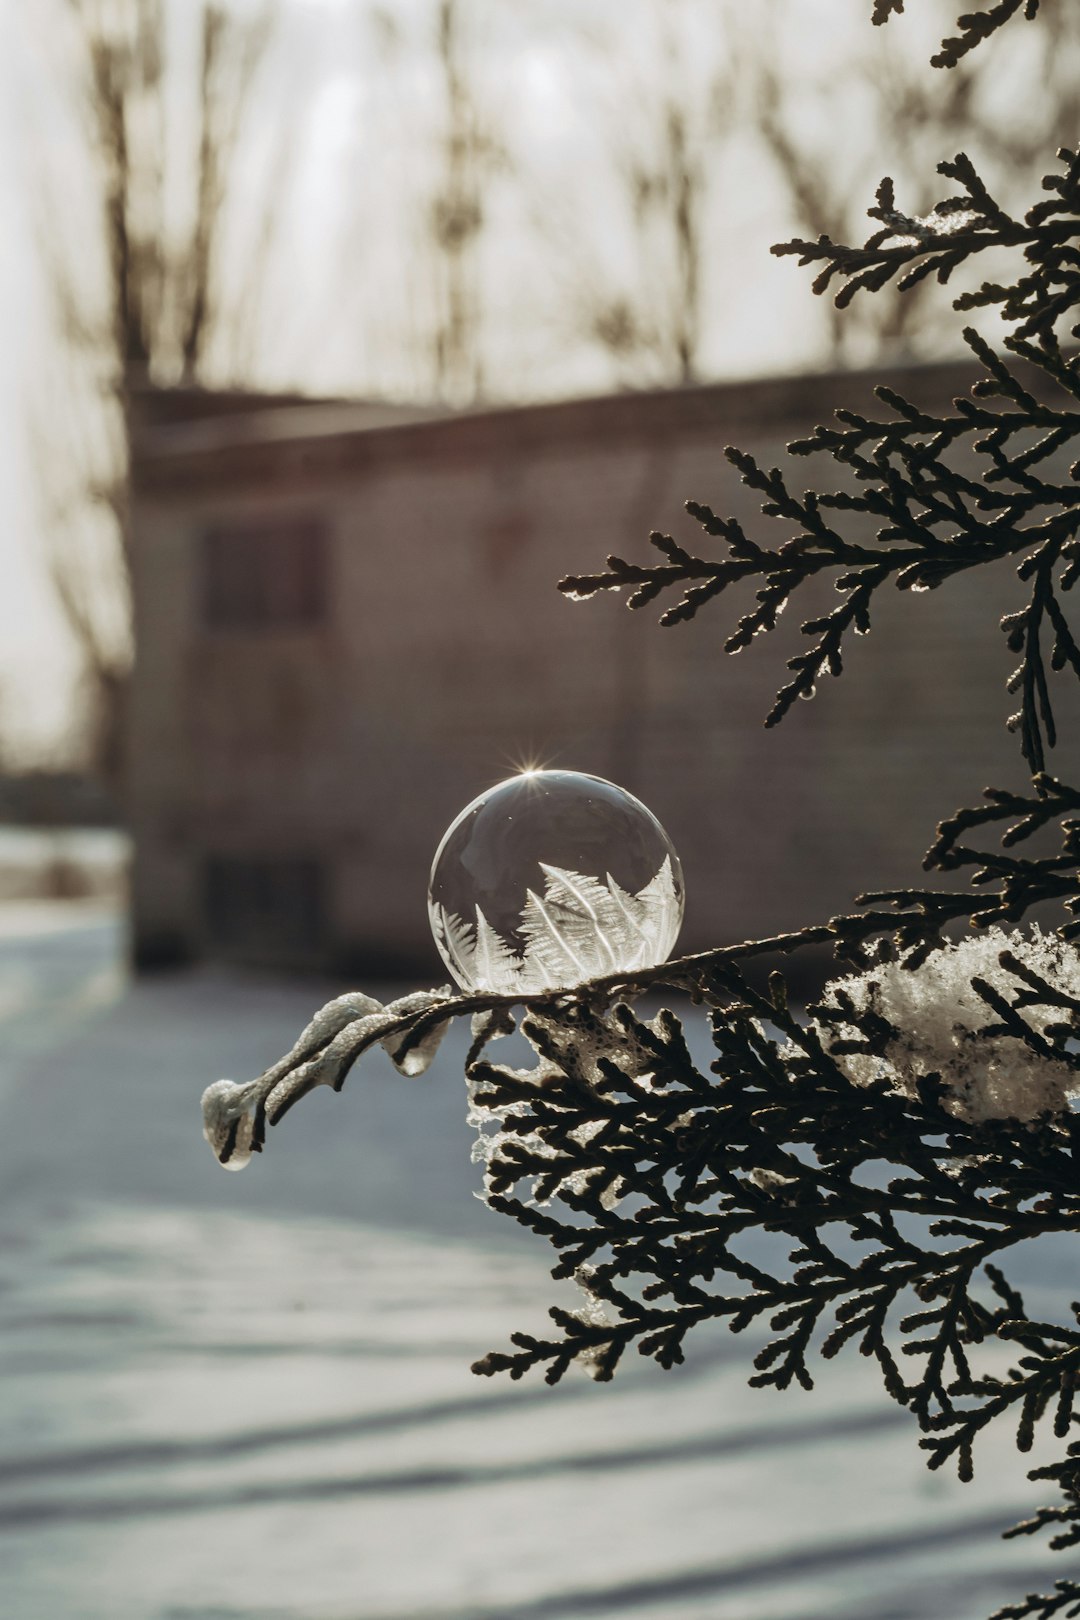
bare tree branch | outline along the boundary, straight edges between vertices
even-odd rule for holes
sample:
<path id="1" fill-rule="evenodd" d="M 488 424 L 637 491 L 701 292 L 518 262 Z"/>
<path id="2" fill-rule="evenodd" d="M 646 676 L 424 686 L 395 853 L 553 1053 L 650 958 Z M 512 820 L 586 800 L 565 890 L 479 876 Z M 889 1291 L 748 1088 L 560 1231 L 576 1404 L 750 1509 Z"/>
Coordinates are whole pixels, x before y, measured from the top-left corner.
<path id="1" fill-rule="evenodd" d="M 197 378 L 225 317 L 220 283 L 222 234 L 236 173 L 238 150 L 258 71 L 274 26 L 271 4 L 242 20 L 217 0 L 175 14 L 165 0 L 65 0 L 74 39 L 79 92 L 77 110 L 88 140 L 90 178 L 103 251 L 104 288 L 87 271 L 85 242 L 68 240 L 63 209 L 53 209 L 43 250 L 61 340 L 80 379 L 64 390 L 69 409 L 62 424 L 54 416 L 37 434 L 47 522 L 47 561 L 58 599 L 81 653 L 92 698 L 88 750 L 92 763 L 116 788 L 122 774 L 122 711 L 131 658 L 130 608 L 131 536 L 127 487 L 135 394 L 150 379 Z M 197 28 L 198 75 L 191 99 L 193 194 L 187 218 L 179 229 L 172 218 L 186 160 L 170 135 L 166 103 L 177 87 L 170 30 L 177 22 Z M 62 457 L 56 447 L 62 425 L 68 437 Z M 248 297 L 260 266 L 252 264 L 247 280 Z M 258 238 L 256 258 L 269 238 Z"/>

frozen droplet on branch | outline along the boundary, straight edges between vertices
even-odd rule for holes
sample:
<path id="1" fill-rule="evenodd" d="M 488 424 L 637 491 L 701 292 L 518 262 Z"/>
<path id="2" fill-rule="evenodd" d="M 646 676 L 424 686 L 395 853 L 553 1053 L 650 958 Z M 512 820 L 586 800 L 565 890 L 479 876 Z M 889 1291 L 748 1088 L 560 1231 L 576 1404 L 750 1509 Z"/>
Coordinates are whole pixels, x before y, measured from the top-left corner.
<path id="1" fill-rule="evenodd" d="M 669 957 L 682 923 L 684 896 L 681 864 L 666 832 L 645 805 L 622 789 L 598 777 L 570 771 L 526 771 L 487 791 L 464 809 L 441 840 L 432 868 L 428 904 L 433 935 L 448 969 L 463 989 L 525 995 L 653 966 Z"/>

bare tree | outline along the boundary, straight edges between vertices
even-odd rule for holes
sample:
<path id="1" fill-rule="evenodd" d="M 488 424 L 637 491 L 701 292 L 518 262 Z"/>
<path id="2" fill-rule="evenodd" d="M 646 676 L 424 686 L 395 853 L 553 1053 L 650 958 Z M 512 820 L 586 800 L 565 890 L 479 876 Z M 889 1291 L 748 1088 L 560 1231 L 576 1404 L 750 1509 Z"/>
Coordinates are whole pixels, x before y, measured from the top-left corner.
<path id="1" fill-rule="evenodd" d="M 89 706 L 87 750 L 92 764 L 115 790 L 122 778 L 124 701 L 132 659 L 130 618 L 131 536 L 127 483 L 139 392 L 148 382 L 198 380 L 223 319 L 222 236 L 240 137 L 257 69 L 266 50 L 273 19 L 267 6 L 241 20 L 217 0 L 199 0 L 178 12 L 163 0 L 67 0 L 66 13 L 74 38 L 80 122 L 88 148 L 91 210 L 100 234 L 102 274 L 97 275 L 85 241 L 68 239 L 54 222 L 44 244 L 63 340 L 89 385 L 75 388 L 66 444 L 54 419 L 39 431 L 47 480 L 49 569 L 84 662 Z M 177 26 L 194 30 L 194 81 L 179 120 L 174 115 L 177 72 L 173 57 Z M 66 480 L 60 474 L 61 457 L 69 464 Z M 257 239 L 265 252 L 265 229 Z"/>
<path id="2" fill-rule="evenodd" d="M 759 28 L 739 35 L 737 47 L 743 122 L 757 131 L 787 192 L 793 234 L 847 241 L 860 235 L 887 152 L 905 208 L 922 213 L 933 204 L 932 179 L 937 161 L 951 157 L 959 145 L 970 149 L 985 165 L 1006 204 L 1014 192 L 1023 192 L 1038 164 L 1080 122 L 1080 20 L 1068 6 L 1048 9 L 1043 29 L 1020 42 L 1026 58 L 996 80 L 976 72 L 976 59 L 967 56 L 947 73 L 928 68 L 923 50 L 906 51 L 897 28 L 860 40 L 844 75 L 847 88 L 866 86 L 870 113 L 861 120 L 858 163 L 838 152 L 836 121 L 826 110 L 837 105 L 838 83 L 804 80 L 795 94 L 779 48 L 791 15 L 788 0 L 760 0 Z M 938 351 L 943 338 L 948 342 L 950 303 L 931 278 L 901 295 L 858 301 L 842 314 L 825 301 L 830 352 L 836 364 L 869 359 L 874 352 L 896 358 Z M 938 0 L 939 17 L 925 18 L 931 33 L 947 30 L 956 18 L 952 0 Z M 984 48 L 991 53 L 1016 52 L 1016 44 L 1004 36 Z M 1009 89 L 991 106 L 985 95 L 988 84 L 999 85 L 1003 76 Z"/>
<path id="3" fill-rule="evenodd" d="M 458 405 L 479 397 L 485 389 L 485 372 L 482 340 L 483 310 L 478 249 L 487 222 L 486 197 L 491 177 L 509 165 L 508 153 L 479 102 L 461 0 L 438 0 L 435 22 L 435 55 L 444 103 L 434 181 L 427 203 L 426 231 L 435 278 L 436 315 L 432 340 L 433 375 L 436 394 Z"/>
<path id="4" fill-rule="evenodd" d="M 609 172 L 591 216 L 565 225 L 552 253 L 564 263 L 564 307 L 572 313 L 575 333 L 605 351 L 622 382 L 668 384 L 692 381 L 705 372 L 704 342 L 716 335 L 718 312 L 730 307 L 721 292 L 725 272 L 723 216 L 730 187 L 736 207 L 747 194 L 747 161 L 761 177 L 760 191 L 777 233 L 847 240 L 858 234 L 884 168 L 892 164 L 904 208 L 921 214 L 933 204 L 930 182 L 937 162 L 965 146 L 994 176 L 1006 204 L 1024 186 L 1034 166 L 1080 123 L 1080 15 L 1075 7 L 1051 7 L 1042 32 L 1018 41 L 1004 35 L 983 48 L 1004 58 L 998 76 L 977 75 L 967 57 L 945 74 L 928 67 L 923 45 L 956 22 L 953 0 L 930 0 L 915 21 L 926 33 L 913 48 L 900 23 L 867 36 L 838 29 L 827 50 L 808 48 L 808 17 L 801 0 L 757 0 L 751 9 L 729 0 L 642 0 L 592 47 L 604 51 L 601 81 L 615 88 L 606 117 L 595 101 Z M 905 294 L 864 301 L 841 318 L 824 300 L 826 350 L 835 364 L 934 354 L 953 340 L 948 299 L 931 279 Z M 589 27 L 584 18 L 574 45 L 579 58 L 587 54 Z M 644 67 L 633 51 L 648 34 L 653 48 Z M 605 236 L 623 247 L 617 258 Z"/>
<path id="5" fill-rule="evenodd" d="M 731 90 L 726 69 L 719 64 L 704 74 L 689 71 L 688 13 L 680 0 L 652 0 L 652 20 L 657 46 L 646 77 L 638 84 L 631 68 L 624 71 L 616 117 L 611 120 L 608 135 L 617 183 L 614 195 L 622 200 L 634 246 L 634 274 L 631 283 L 613 287 L 595 273 L 584 277 L 577 300 L 584 334 L 607 350 L 625 375 L 672 383 L 694 382 L 701 370 L 702 300 L 706 281 L 703 222 L 711 181 L 711 160 L 726 122 Z M 718 37 L 714 27 L 707 42 L 714 47 Z"/>

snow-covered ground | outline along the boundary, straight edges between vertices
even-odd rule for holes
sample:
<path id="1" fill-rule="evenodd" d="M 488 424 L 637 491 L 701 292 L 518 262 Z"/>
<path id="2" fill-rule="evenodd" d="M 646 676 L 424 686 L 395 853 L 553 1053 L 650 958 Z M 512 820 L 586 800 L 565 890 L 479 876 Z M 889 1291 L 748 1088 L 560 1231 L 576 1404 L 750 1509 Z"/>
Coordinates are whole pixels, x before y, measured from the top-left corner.
<path id="1" fill-rule="evenodd" d="M 828 1367 L 812 1395 L 748 1391 L 745 1345 L 720 1336 L 692 1344 L 689 1365 L 669 1375 L 639 1362 L 606 1387 L 573 1377 L 558 1388 L 477 1380 L 468 1363 L 519 1327 L 540 1327 L 555 1292 L 541 1247 L 475 1201 L 457 1035 L 422 1081 L 401 1079 L 379 1055 L 354 1072 L 342 1097 L 318 1093 L 281 1124 L 266 1155 L 239 1176 L 220 1171 L 199 1135 L 198 1095 L 209 1078 L 250 1076 L 289 1045 L 324 988 L 190 974 L 128 986 L 120 969 L 121 928 L 110 914 L 81 905 L 0 907 L 0 1613 L 9 1620 L 785 1620 L 976 1620 L 1006 1598 L 1061 1574 L 1036 1545 L 997 1542 L 994 1534 L 1037 1500 L 1005 1433 L 986 1442 L 973 1486 L 925 1472 L 912 1428 L 857 1357 Z M 1069 1286 L 1065 1262 L 1048 1257 L 1034 1282 Z"/>
<path id="2" fill-rule="evenodd" d="M 113 828 L 45 827 L 0 824 L 0 901 L 7 903 L 27 898 L 96 897 L 118 901 L 124 893 L 130 849 L 128 835 Z"/>

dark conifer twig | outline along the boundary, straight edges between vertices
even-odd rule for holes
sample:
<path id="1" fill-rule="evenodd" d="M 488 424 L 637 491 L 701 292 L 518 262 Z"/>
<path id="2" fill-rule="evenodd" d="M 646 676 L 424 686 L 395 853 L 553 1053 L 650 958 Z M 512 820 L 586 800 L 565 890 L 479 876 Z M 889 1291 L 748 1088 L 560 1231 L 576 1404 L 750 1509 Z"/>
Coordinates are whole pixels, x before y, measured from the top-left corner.
<path id="1" fill-rule="evenodd" d="M 767 519 L 760 538 L 699 502 L 687 508 L 720 553 L 709 557 L 656 533 L 657 564 L 609 557 L 603 570 L 561 582 L 574 598 L 621 589 L 634 609 L 675 593 L 660 622 L 681 624 L 739 584 L 754 581 L 757 599 L 727 634 L 729 654 L 772 632 L 786 603 L 820 574 L 838 586 L 839 604 L 802 625 L 811 645 L 793 659 L 766 723 L 774 724 L 825 674 L 840 675 L 849 634 L 865 633 L 880 589 L 933 590 L 988 564 L 1013 568 L 1021 589 L 1002 627 L 1017 664 L 1008 683 L 1030 790 L 993 788 L 942 823 L 923 864 L 963 886 L 873 892 L 829 923 L 527 998 L 520 1023 L 538 1058 L 531 1070 L 491 1061 L 489 1045 L 515 1026 L 515 997 L 430 992 L 381 1009 L 362 996 L 324 1008 L 290 1054 L 257 1081 L 218 1093 L 211 1137 L 220 1157 L 262 1149 L 267 1130 L 317 1084 L 340 1088 L 360 1053 L 381 1041 L 401 1066 L 419 1065 L 449 1018 L 472 1015 L 474 1036 L 466 1068 L 487 1151 L 487 1202 L 555 1246 L 554 1276 L 581 1284 L 582 1307 L 553 1306 L 548 1337 L 519 1333 L 475 1364 L 477 1373 L 561 1379 L 576 1360 L 607 1380 L 630 1349 L 669 1367 L 682 1360 L 688 1333 L 709 1321 L 752 1335 L 755 1385 L 810 1386 L 815 1358 L 855 1349 L 876 1364 L 888 1395 L 914 1415 L 931 1468 L 953 1464 L 968 1479 L 986 1429 L 1003 1420 L 1026 1453 L 1040 1429 L 1064 1442 L 1079 1421 L 1080 1305 L 1063 1322 L 1034 1319 L 997 1263 L 1012 1247 L 1042 1235 L 1080 1232 L 1080 1116 L 1063 1101 L 1079 1079 L 1080 791 L 1046 768 L 1057 739 L 1052 683 L 1080 679 L 1080 650 L 1065 603 L 1080 574 L 1080 156 L 1063 149 L 1038 202 L 1019 220 L 1004 212 L 963 153 L 939 169 L 955 188 L 925 219 L 903 214 L 886 179 L 870 212 L 876 228 L 862 247 L 794 241 L 777 249 L 819 269 L 814 288 L 843 303 L 894 282 L 903 290 L 930 274 L 945 282 L 990 247 L 1019 257 L 1015 277 L 959 292 L 958 310 L 995 310 L 1007 330 L 1000 353 L 972 328 L 964 334 L 978 370 L 971 391 L 940 416 L 880 387 L 881 415 L 846 410 L 789 449 L 798 457 L 829 455 L 839 472 L 831 489 L 796 494 L 786 473 L 733 448 L 727 454 Z M 780 972 L 759 983 L 759 960 L 828 943 L 857 970 L 796 1017 Z M 1061 1495 L 1012 1534 L 1049 1533 L 1055 1549 L 1080 1544 L 1080 1441 L 1033 1474 Z M 632 1003 L 655 988 L 680 989 L 708 1013 L 716 1057 L 703 1073 L 670 1011 L 645 1021 Z M 935 62 L 950 66 L 1017 16 L 1034 17 L 1038 0 L 1004 0 L 962 17 Z M 1045 1620 L 1080 1615 L 1080 1584 L 1068 1579 L 1001 1610 L 995 1620 Z M 902 1020 L 905 986 L 945 983 L 951 970 L 957 1003 L 940 1007 L 945 1038 Z M 957 923 L 985 931 L 977 969 L 955 979 L 964 948 L 947 943 Z M 1015 930 L 1037 905 L 1056 933 L 1037 942 Z M 875 24 L 903 10 L 903 0 L 874 0 Z M 1009 1372 L 983 1358 L 986 1345 L 1011 1351 Z M 788 1260 L 775 1262 L 759 1239 L 780 1237 Z"/>

